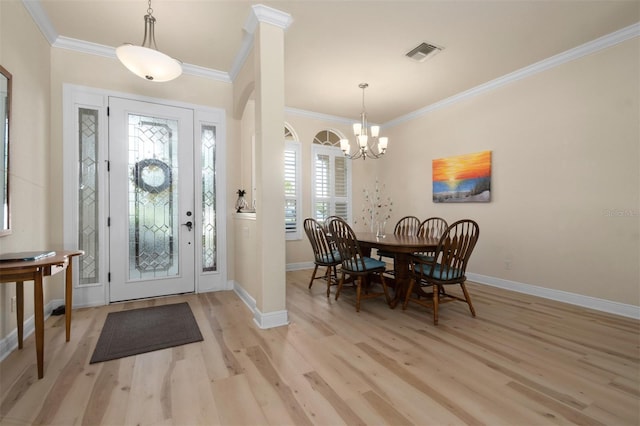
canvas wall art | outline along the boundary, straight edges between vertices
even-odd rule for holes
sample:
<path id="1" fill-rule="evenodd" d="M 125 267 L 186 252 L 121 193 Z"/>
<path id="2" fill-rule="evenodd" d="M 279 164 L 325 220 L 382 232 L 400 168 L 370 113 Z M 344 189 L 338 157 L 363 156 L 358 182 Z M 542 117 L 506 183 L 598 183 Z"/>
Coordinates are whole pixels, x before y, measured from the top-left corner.
<path id="1" fill-rule="evenodd" d="M 433 160 L 432 165 L 433 197 L 433 202 L 437 203 L 482 202 L 489 202 L 491 198 L 491 151 L 484 151 L 475 153 Z"/>

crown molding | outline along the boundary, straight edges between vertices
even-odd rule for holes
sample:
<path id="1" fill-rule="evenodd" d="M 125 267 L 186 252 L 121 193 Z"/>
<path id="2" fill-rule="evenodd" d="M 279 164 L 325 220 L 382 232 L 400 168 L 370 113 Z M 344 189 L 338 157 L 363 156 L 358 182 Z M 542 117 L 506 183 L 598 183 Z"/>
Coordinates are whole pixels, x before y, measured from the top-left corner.
<path id="1" fill-rule="evenodd" d="M 252 11 L 247 18 L 243 27 L 244 34 L 241 46 L 234 60 L 229 75 L 234 81 L 246 61 L 253 46 L 254 34 L 260 22 L 272 24 L 286 31 L 293 21 L 293 19 L 290 14 L 259 4 L 252 6 Z"/>
<path id="2" fill-rule="evenodd" d="M 242 42 L 239 50 L 235 57 L 229 73 L 232 80 L 235 80 L 246 60 L 253 46 L 253 33 L 246 32 L 246 24 Z"/>
<path id="3" fill-rule="evenodd" d="M 574 60 L 610 47 L 630 39 L 640 36 L 640 22 L 634 24 L 594 40 L 533 64 L 450 97 L 390 121 L 383 124 L 383 128 L 392 127 L 405 122 L 410 121 L 442 108 L 500 87 L 512 82 L 517 81 Z"/>
<path id="4" fill-rule="evenodd" d="M 254 33 L 257 26 L 258 22 L 271 24 L 280 28 L 286 31 L 293 21 L 293 19 L 290 14 L 278 10 L 261 4 L 251 6 L 252 10 L 245 24 L 244 29 L 250 33 Z"/>
<path id="5" fill-rule="evenodd" d="M 229 83 L 233 83 L 229 73 L 192 64 L 185 63 L 181 66 L 183 66 L 183 73 L 185 74 L 202 77 L 222 82 Z"/>
<path id="6" fill-rule="evenodd" d="M 640 37 L 640 21 L 629 26 L 599 38 L 490 81 L 382 124 L 382 128 L 392 127 L 421 117 L 429 113 L 511 83 L 607 48 L 636 37 Z M 227 73 L 190 64 L 183 64 L 184 73 L 225 82 L 233 82 L 244 64 L 253 45 L 253 35 L 259 22 L 270 23 L 286 30 L 293 21 L 291 15 L 263 5 L 254 5 L 243 27 L 245 34 L 240 48 L 232 65 L 231 70 Z M 21 0 L 25 7 L 32 17 L 42 33 L 52 46 L 116 59 L 115 48 L 59 36 L 53 27 L 39 0 Z M 285 108 L 286 112 L 296 115 L 342 123 L 353 123 L 352 119 L 293 108 Z"/>
<path id="7" fill-rule="evenodd" d="M 42 7 L 40 0 L 21 0 L 25 8 L 29 13 L 41 32 L 48 41 L 50 45 L 53 45 L 58 36 L 58 35 L 45 11 Z"/>
<path id="8" fill-rule="evenodd" d="M 89 54 L 111 58 L 116 58 L 115 49 L 111 47 L 81 40 L 62 36 L 58 36 L 56 40 L 52 43 L 52 47 L 70 50 L 82 53 Z"/>

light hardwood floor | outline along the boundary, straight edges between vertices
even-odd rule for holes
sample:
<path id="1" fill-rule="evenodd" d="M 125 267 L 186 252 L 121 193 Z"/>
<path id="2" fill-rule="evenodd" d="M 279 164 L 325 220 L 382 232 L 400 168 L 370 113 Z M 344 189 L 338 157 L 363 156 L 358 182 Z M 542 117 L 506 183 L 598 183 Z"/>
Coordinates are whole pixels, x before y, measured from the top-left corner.
<path id="1" fill-rule="evenodd" d="M 44 424 L 129 425 L 173 425 L 218 424 L 241 425 L 455 425 L 464 424 L 509 425 L 640 425 L 640 322 L 533 297 L 470 283 L 469 288 L 478 316 L 472 319 L 465 303 L 452 303 L 441 306 L 439 326 L 433 326 L 431 312 L 412 304 L 406 311 L 389 309 L 382 298 L 363 301 L 360 314 L 355 312 L 353 292 L 346 288 L 339 301 L 326 298 L 322 280 L 307 290 L 311 270 L 287 273 L 287 303 L 291 325 L 263 331 L 257 328 L 248 309 L 233 292 L 188 295 L 74 310 L 71 343 L 64 342 L 64 317 L 49 317 L 45 331 L 45 375 L 41 381 L 36 378 L 34 336 L 27 338 L 23 351 L 14 350 L 0 365 L 0 425 Z M 205 341 L 93 365 L 88 363 L 108 312 L 188 300 Z"/>

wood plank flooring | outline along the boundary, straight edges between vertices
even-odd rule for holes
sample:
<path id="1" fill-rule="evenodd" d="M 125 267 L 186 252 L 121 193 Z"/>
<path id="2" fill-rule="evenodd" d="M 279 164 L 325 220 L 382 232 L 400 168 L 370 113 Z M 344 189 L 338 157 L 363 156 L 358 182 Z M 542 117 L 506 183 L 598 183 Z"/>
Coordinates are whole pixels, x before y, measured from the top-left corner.
<path id="1" fill-rule="evenodd" d="M 64 343 L 64 317 L 50 317 L 45 324 L 45 376 L 37 381 L 34 335 L 26 339 L 24 350 L 14 350 L 0 365 L 0 425 L 50 424 L 67 425 L 433 425 L 640 425 L 640 322 L 472 283 L 467 284 L 478 315 L 473 319 L 464 303 L 452 303 L 441 306 L 439 326 L 433 326 L 431 312 L 416 305 L 390 310 L 381 298 L 362 301 L 361 313 L 356 313 L 353 291 L 345 288 L 339 302 L 325 296 L 325 283 L 317 280 L 311 290 L 306 289 L 311 270 L 287 272 L 287 304 L 291 325 L 262 331 L 253 323 L 250 311 L 233 292 L 186 295 L 74 310 L 71 342 Z M 205 341 L 102 363 L 88 364 L 108 312 L 183 301 L 190 303 Z"/>

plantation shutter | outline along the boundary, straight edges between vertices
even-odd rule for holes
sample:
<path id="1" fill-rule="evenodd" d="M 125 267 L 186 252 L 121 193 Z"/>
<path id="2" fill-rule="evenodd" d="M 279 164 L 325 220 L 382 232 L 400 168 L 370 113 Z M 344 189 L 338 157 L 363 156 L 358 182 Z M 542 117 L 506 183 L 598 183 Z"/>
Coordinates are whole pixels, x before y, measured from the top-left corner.
<path id="1" fill-rule="evenodd" d="M 329 216 L 335 215 L 349 221 L 350 211 L 350 206 L 349 173 L 347 160 L 339 148 L 319 146 L 314 143 L 313 150 L 314 159 L 313 164 L 313 217 L 319 221 L 323 221 Z"/>
<path id="2" fill-rule="evenodd" d="M 335 157 L 334 162 L 335 168 L 334 192 L 335 206 L 334 215 L 335 215 L 347 220 L 348 216 L 348 202 L 347 159 L 343 156 Z"/>
<path id="3" fill-rule="evenodd" d="M 300 220 L 299 203 L 300 185 L 299 181 L 300 177 L 300 144 L 296 142 L 286 142 L 284 156 L 284 181 L 285 203 L 285 233 L 287 239 L 299 239 L 301 234 L 300 229 Z"/>

